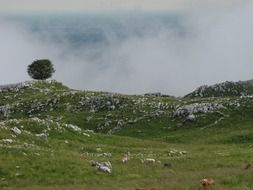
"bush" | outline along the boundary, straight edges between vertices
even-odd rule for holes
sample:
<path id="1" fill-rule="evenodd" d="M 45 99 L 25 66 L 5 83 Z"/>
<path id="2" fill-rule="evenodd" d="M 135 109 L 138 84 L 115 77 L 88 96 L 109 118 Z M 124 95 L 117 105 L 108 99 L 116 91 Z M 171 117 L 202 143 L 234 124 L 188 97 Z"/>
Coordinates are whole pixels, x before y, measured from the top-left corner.
<path id="1" fill-rule="evenodd" d="M 34 79 L 40 80 L 44 80 L 50 78 L 55 71 L 53 65 L 50 60 L 44 59 L 40 60 L 37 60 L 33 62 L 33 63 L 29 65 L 27 71 L 30 77 Z"/>

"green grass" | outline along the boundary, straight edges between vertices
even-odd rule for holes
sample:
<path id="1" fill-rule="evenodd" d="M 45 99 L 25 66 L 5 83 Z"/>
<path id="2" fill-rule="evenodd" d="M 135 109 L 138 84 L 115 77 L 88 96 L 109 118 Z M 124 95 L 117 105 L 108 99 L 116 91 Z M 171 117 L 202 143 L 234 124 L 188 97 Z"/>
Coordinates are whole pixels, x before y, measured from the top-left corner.
<path id="1" fill-rule="evenodd" d="M 198 190 L 201 178 L 210 177 L 216 181 L 216 186 L 208 189 L 231 190 L 248 190 L 253 189 L 253 182 L 252 167 L 245 171 L 244 167 L 253 160 L 253 99 L 241 99 L 237 97 L 230 98 L 226 97 L 211 98 L 177 99 L 172 97 L 134 96 L 85 91 L 85 92 L 71 90 L 59 83 L 34 82 L 32 86 L 22 89 L 18 92 L 0 92 L 1 105 L 12 104 L 14 108 L 8 117 L 0 113 L 1 122 L 0 129 L 0 189 L 7 190 L 77 190 L 82 189 L 101 190 L 133 190 L 140 187 L 149 188 L 155 187 L 161 190 Z M 240 102 L 240 107 L 230 106 L 211 113 L 197 113 L 196 121 L 187 121 L 183 118 L 173 118 L 172 113 L 177 105 L 216 101 L 223 102 L 225 106 L 234 101 Z M 110 161 L 113 166 L 112 174 L 103 173 L 90 166 L 89 160 L 104 161 Z M 98 97 L 99 97 L 97 110 L 92 110 L 90 106 L 79 102 Z M 141 164 L 141 158 L 153 158 L 162 162 L 152 165 Z M 168 152 L 174 149 L 185 151 L 189 153 L 181 156 L 169 156 Z M 74 124 L 82 129 L 81 134 L 66 128 L 64 124 Z M 126 152 L 131 152 L 131 159 L 125 166 L 120 161 Z M 34 134 L 48 133 L 48 141 L 40 140 Z M 21 134 L 13 137 L 14 133 L 9 129 L 16 127 L 23 130 Z M 102 106 L 117 99 L 119 103 L 113 108 Z M 116 127 L 119 120 L 125 124 L 111 134 L 107 134 Z M 166 168 L 162 165 L 168 162 L 172 164 L 172 168 Z M 14 139 L 13 143 L 2 142 L 2 139 Z M 40 109 L 31 111 L 36 104 L 42 105 Z M 112 156 L 101 156 L 102 153 L 110 153 Z M 98 133 L 90 133 L 85 129 L 91 129 Z M 101 148 L 103 152 L 98 152 L 96 148 Z M 90 137 L 82 134 L 89 133 Z M 34 118 L 40 118 L 39 122 Z"/>
<path id="2" fill-rule="evenodd" d="M 1 176 L 5 178 L 0 184 L 3 189 L 35 189 L 49 189 L 69 187 L 71 189 L 84 189 L 89 187 L 89 189 L 135 189 L 138 187 L 156 187 L 162 189 L 198 189 L 199 180 L 205 177 L 213 177 L 216 181 L 218 189 L 239 189 L 242 187 L 252 188 L 252 183 L 251 172 L 243 169 L 245 165 L 253 159 L 253 149 L 247 146 L 235 145 L 208 145 L 170 144 L 154 141 L 146 141 L 124 137 L 96 135 L 88 140 L 79 139 L 78 137 L 73 140 L 69 140 L 69 144 L 65 144 L 63 140 L 53 139 L 49 141 L 50 148 L 42 148 L 38 150 L 23 148 L 2 148 L 0 161 L 1 165 Z M 99 161 L 105 161 L 110 160 L 113 166 L 113 174 L 107 174 L 97 171 L 88 164 L 91 159 Z M 151 156 L 162 163 L 167 162 L 172 163 L 172 168 L 164 168 L 162 164 L 148 165 L 141 164 L 137 154 L 142 153 L 146 157 Z M 189 151 L 188 155 L 180 157 L 168 157 L 167 151 L 173 148 Z M 97 147 L 100 147 L 105 152 L 110 152 L 113 156 L 109 158 L 99 157 L 95 156 Z M 132 159 L 125 165 L 121 164 L 121 157 L 125 151 L 130 151 L 132 155 Z M 24 151 L 28 155 L 22 155 Z M 36 155 L 37 151 L 40 155 Z M 89 152 L 88 156 L 85 152 Z"/>

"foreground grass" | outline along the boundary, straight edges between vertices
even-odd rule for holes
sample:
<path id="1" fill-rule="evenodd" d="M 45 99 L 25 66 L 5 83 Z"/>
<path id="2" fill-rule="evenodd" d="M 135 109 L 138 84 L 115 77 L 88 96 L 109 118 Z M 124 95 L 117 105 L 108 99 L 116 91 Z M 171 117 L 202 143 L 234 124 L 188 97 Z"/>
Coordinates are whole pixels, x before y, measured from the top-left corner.
<path id="1" fill-rule="evenodd" d="M 56 136 L 50 139 L 48 143 L 35 142 L 35 147 L 31 148 L 27 148 L 15 146 L 9 146 L 1 147 L 0 152 L 0 185 L 1 189 L 21 189 L 25 190 L 36 189 L 40 190 L 59 189 L 119 189 L 126 190 L 135 189 L 139 187 L 155 187 L 161 189 L 170 189 L 185 190 L 198 189 L 200 179 L 207 177 L 213 177 L 217 183 L 215 189 L 236 189 L 241 190 L 253 188 L 252 176 L 253 178 L 251 167 L 248 171 L 244 169 L 245 165 L 251 162 L 253 158 L 253 148 L 248 144 L 221 144 L 217 145 L 209 144 L 170 144 L 162 142 L 146 140 L 142 140 L 126 137 L 95 135 L 95 134 L 90 137 L 65 133 L 60 138 Z M 112 174 L 103 173 L 90 166 L 89 160 L 106 161 L 110 161 L 113 166 Z M 185 150 L 189 153 L 183 156 L 170 157 L 167 152 L 172 149 Z M 154 165 L 141 164 L 140 159 L 150 157 L 160 160 L 162 164 L 157 163 Z M 121 159 L 124 153 L 129 151 L 131 154 L 131 160 L 125 165 L 121 164 Z M 112 153 L 111 157 L 103 156 L 99 156 L 100 152 L 97 152 L 96 148 L 101 148 L 103 153 Z M 74 140 L 68 140 L 68 145 L 61 138 L 67 137 L 71 134 Z M 165 168 L 162 163 L 172 163 L 172 168 Z"/>

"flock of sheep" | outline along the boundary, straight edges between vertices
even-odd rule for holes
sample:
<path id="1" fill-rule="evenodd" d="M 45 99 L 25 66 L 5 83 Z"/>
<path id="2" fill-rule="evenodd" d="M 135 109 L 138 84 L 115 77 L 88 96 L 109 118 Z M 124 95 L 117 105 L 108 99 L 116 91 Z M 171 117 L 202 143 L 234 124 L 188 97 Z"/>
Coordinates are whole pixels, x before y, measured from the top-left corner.
<path id="1" fill-rule="evenodd" d="M 89 161 L 91 166 L 97 168 L 97 170 L 110 174 L 112 171 L 112 165 L 110 161 L 104 162 L 99 163 L 99 162 L 92 160 Z M 205 188 L 216 185 L 215 184 L 215 181 L 211 178 L 205 178 L 200 181 L 200 187 Z M 147 158 L 143 159 L 140 159 L 142 164 L 153 164 L 157 163 L 160 164 L 162 163 L 158 160 L 157 162 L 154 158 Z M 130 159 L 130 154 L 129 152 L 125 154 L 124 155 L 121 161 L 123 165 L 124 164 L 127 164 Z M 136 190 L 159 190 L 155 188 L 147 188 L 149 189 L 143 188 L 139 188 Z M 164 167 L 172 168 L 172 164 L 170 163 L 164 163 Z"/>
<path id="2" fill-rule="evenodd" d="M 90 160 L 90 164 L 91 166 L 96 168 L 100 171 L 108 173 L 111 173 L 112 171 L 112 165 L 110 161 L 104 162 L 99 163 L 99 162 L 92 160 Z M 156 160 L 152 158 L 147 158 L 145 159 L 141 159 L 141 163 L 146 164 L 155 164 Z M 122 164 L 126 164 L 130 159 L 130 157 L 129 153 L 127 154 L 125 154 L 121 161 L 122 161 Z M 165 163 L 164 166 L 166 167 L 171 166 L 171 164 Z M 157 162 L 158 163 L 162 164 L 160 163 L 162 162 L 158 161 Z"/>

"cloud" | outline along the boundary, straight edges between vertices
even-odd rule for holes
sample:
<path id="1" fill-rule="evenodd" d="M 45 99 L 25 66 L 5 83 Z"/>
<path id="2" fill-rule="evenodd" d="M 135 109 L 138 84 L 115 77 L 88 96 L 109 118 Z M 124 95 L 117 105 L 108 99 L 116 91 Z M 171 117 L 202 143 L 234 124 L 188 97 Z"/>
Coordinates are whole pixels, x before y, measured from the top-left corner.
<path id="1" fill-rule="evenodd" d="M 121 0 L 71 0 L 73 1 L 65 0 L 45 0 L 41 1 L 27 0 L 9 0 L 7 1 L 3 1 L 0 8 L 1 12 L 6 12 L 15 11 L 13 12 L 22 11 L 32 11 L 36 12 L 41 11 L 45 12 L 70 11 L 108 11 L 117 10 L 121 11 L 128 10 L 139 10 L 137 11 L 144 10 L 165 10 L 169 11 L 174 10 L 184 10 L 190 7 L 195 7 L 200 5 L 204 5 L 220 7 L 228 6 L 237 4 L 241 0 L 127 0 L 129 1 Z"/>
<path id="2" fill-rule="evenodd" d="M 55 79 L 63 82 L 73 88 L 82 89 L 111 91 L 130 94 L 150 92 L 161 92 L 174 95 L 184 95 L 200 85 L 211 84 L 227 80 L 244 80 L 252 78 L 253 62 L 252 50 L 253 46 L 252 28 L 248 19 L 252 17 L 253 7 L 252 3 L 227 10 L 216 10 L 207 8 L 199 10 L 194 9 L 179 15 L 144 15 L 122 15 L 102 17 L 92 15 L 81 17 L 39 17 L 34 21 L 26 21 L 31 18 L 13 19 L 2 18 L 0 22 L 0 42 L 1 72 L 0 77 L 1 83 L 17 82 L 28 79 L 26 68 L 34 59 L 47 58 L 52 60 L 56 68 Z"/>
<path id="3" fill-rule="evenodd" d="M 28 80 L 28 77 L 26 73 L 27 65 L 31 63 L 34 59 L 42 57 L 47 57 L 52 55 L 52 53 L 48 54 L 48 52 L 51 52 L 51 48 L 49 44 L 42 44 L 38 43 L 38 40 L 34 39 L 31 35 L 21 24 L 14 22 L 8 22 L 0 19 L 0 25 L 1 29 L 0 34 L 0 55 L 1 59 L 0 64 L 1 68 L 0 75 L 0 80 L 2 84 L 10 83 L 15 82 L 19 82 L 24 80 Z"/>

